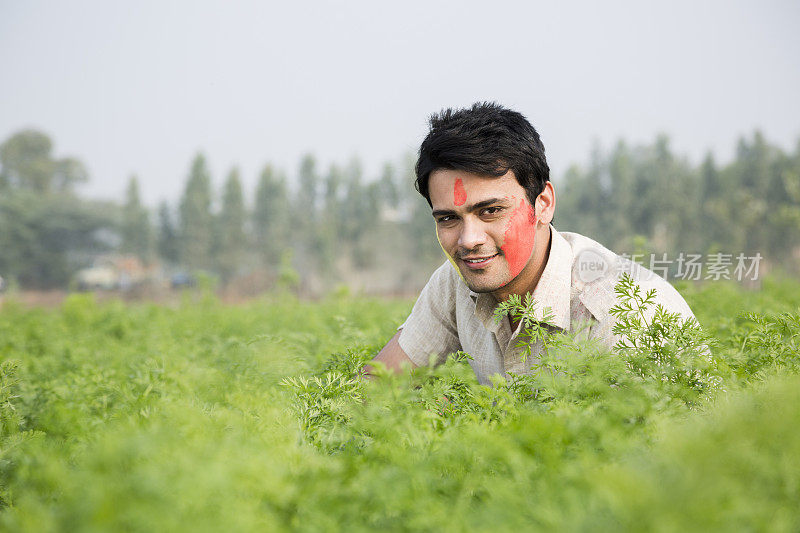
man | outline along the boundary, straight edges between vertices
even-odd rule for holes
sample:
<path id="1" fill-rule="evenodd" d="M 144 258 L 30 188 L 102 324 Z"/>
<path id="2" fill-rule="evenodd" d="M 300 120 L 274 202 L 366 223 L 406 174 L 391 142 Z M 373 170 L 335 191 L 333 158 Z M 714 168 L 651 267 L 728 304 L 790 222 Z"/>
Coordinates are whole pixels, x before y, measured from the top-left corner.
<path id="1" fill-rule="evenodd" d="M 620 257 L 589 238 L 574 233 L 558 232 L 551 224 L 556 210 L 556 197 L 539 134 L 521 114 L 490 102 L 459 110 L 446 109 L 430 118 L 430 131 L 420 147 L 416 170 L 416 188 L 431 206 L 439 241 L 449 260 L 434 272 L 404 324 L 374 359 L 394 370 L 428 364 L 433 356 L 441 363 L 448 354 L 461 350 L 473 356 L 470 363 L 481 383 L 490 384 L 492 374 L 527 373 L 541 352 L 541 341 L 532 347 L 531 355 L 524 362 L 518 345 L 521 326 L 508 317 L 499 323 L 493 319 L 494 308 L 512 295 L 532 294 L 540 319 L 546 309 L 553 314 L 547 329 L 576 332 L 612 346 L 616 340 L 611 330 L 614 320 L 608 310 L 617 303 L 614 288 L 622 272 L 629 272 L 643 290 L 657 289 L 656 303 L 687 318 L 694 317 L 686 302 L 669 283 L 647 270 Z"/>

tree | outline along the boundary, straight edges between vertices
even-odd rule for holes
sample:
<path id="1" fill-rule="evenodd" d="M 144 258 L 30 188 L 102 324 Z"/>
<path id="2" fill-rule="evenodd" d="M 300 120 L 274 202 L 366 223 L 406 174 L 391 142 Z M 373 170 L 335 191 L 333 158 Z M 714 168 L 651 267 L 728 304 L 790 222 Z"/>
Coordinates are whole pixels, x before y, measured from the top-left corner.
<path id="1" fill-rule="evenodd" d="M 381 201 L 380 182 L 372 182 L 361 189 L 356 205 L 356 209 L 361 221 L 360 230 L 357 237 L 353 243 L 353 255 L 355 266 L 362 268 L 374 267 L 376 256 L 376 249 L 379 244 L 377 240 L 381 226 L 380 211 Z"/>
<path id="2" fill-rule="evenodd" d="M 297 252 L 297 263 L 301 268 L 299 273 L 303 276 L 307 276 L 319 270 L 320 241 L 318 211 L 319 189 L 320 181 L 316 169 L 316 161 L 312 154 L 307 154 L 302 158 L 299 170 L 299 184 L 293 208 L 294 215 L 290 229 Z"/>
<path id="3" fill-rule="evenodd" d="M 364 196 L 364 189 L 362 183 L 362 168 L 360 160 L 356 158 L 352 158 L 344 170 L 344 177 L 345 197 L 341 205 L 340 218 L 341 216 L 342 231 L 344 238 L 354 242 L 359 240 L 365 228 L 366 220 L 361 210 L 363 206 Z"/>
<path id="4" fill-rule="evenodd" d="M 780 153 L 776 154 L 770 166 L 768 181 L 763 188 L 763 196 L 769 208 L 766 219 L 762 224 L 766 249 L 770 257 L 785 259 L 795 253 L 800 242 L 800 143 L 796 152 L 793 156 Z"/>
<path id="5" fill-rule="evenodd" d="M 271 165 L 266 165 L 260 175 L 256 190 L 253 217 L 253 231 L 255 238 L 256 249 L 266 264 L 274 268 L 280 258 L 283 251 L 287 246 L 289 229 L 288 218 L 288 197 L 284 177 L 277 174 Z"/>
<path id="6" fill-rule="evenodd" d="M 731 232 L 732 248 L 737 251 L 748 252 L 764 251 L 766 242 L 766 229 L 763 221 L 769 214 L 771 208 L 766 201 L 768 190 L 770 168 L 773 157 L 772 151 L 758 131 L 754 133 L 752 143 L 742 137 L 738 143 L 735 161 L 725 169 L 728 188 L 726 202 L 731 209 L 728 225 L 733 224 L 736 229 Z"/>
<path id="7" fill-rule="evenodd" d="M 166 202 L 162 202 L 159 207 L 159 221 L 158 242 L 157 246 L 159 255 L 162 259 L 170 263 L 174 264 L 178 263 L 180 254 L 178 232 L 169 206 Z"/>
<path id="8" fill-rule="evenodd" d="M 0 246 L 0 271 L 4 276 L 17 279 L 22 286 L 42 288 L 65 286 L 74 270 L 89 263 L 94 255 L 113 246 L 104 236 L 113 235 L 116 208 L 105 203 L 81 201 L 72 195 L 72 186 L 89 178 L 83 163 L 74 158 L 54 159 L 52 155 L 52 142 L 46 134 L 35 130 L 23 130 L 13 135 L 0 145 Z"/>
<path id="9" fill-rule="evenodd" d="M 50 195 L 43 195 L 27 190 L 16 190 L 0 195 L 0 270 L 4 277 L 16 279 L 23 287 L 40 288 L 64 287 L 76 269 L 86 265 L 98 252 L 106 251 L 110 246 L 102 237 L 113 225 L 115 206 L 86 202 L 73 197 L 57 197 Z"/>
<path id="10" fill-rule="evenodd" d="M 343 207 L 342 204 L 347 200 L 342 198 L 344 179 L 343 173 L 341 169 L 338 165 L 332 164 L 325 179 L 325 187 L 324 202 L 322 212 L 323 225 L 337 238 L 341 230 L 341 216 Z"/>
<path id="11" fill-rule="evenodd" d="M 2 167 L 0 174 L 0 186 L 32 191 L 43 194 L 56 193 L 71 193 L 74 185 L 88 180 L 88 174 L 82 163 L 73 157 L 57 160 L 52 157 L 52 141 L 47 135 L 36 130 L 23 130 L 13 135 L 0 146 L 0 163 Z"/>
<path id="12" fill-rule="evenodd" d="M 146 209 L 141 206 L 137 176 L 131 176 L 126 194 L 126 201 L 122 211 L 121 235 L 122 239 L 121 249 L 124 253 L 133 254 L 140 258 L 143 262 L 148 262 L 152 254 L 153 241 L 149 215 Z"/>
<path id="13" fill-rule="evenodd" d="M 699 170 L 699 177 L 698 194 L 700 201 L 698 219 L 701 223 L 702 237 L 706 248 L 717 248 L 725 237 L 729 209 L 724 194 L 724 190 L 719 170 L 712 154 L 708 152 Z"/>
<path id="14" fill-rule="evenodd" d="M 72 193 L 74 185 L 88 181 L 88 172 L 82 162 L 74 158 L 68 157 L 55 161 L 55 172 L 51 184 L 52 188 L 55 192 L 68 193 Z"/>
<path id="15" fill-rule="evenodd" d="M 603 223 L 607 220 L 607 215 L 603 208 L 608 205 L 607 191 L 602 187 L 601 178 L 605 170 L 605 157 L 602 153 L 599 144 L 595 144 L 591 152 L 589 168 L 587 173 L 580 172 L 574 176 L 578 178 L 572 191 L 578 195 L 577 206 L 579 213 L 585 213 L 583 227 L 576 230 L 600 241 L 608 242 L 609 236 L 606 230 L 607 226 Z"/>
<path id="16" fill-rule="evenodd" d="M 384 165 L 379 182 L 380 183 L 379 187 L 382 206 L 389 206 L 394 209 L 398 209 L 401 197 L 398 184 L 395 177 L 395 170 L 392 164 L 387 162 Z"/>
<path id="17" fill-rule="evenodd" d="M 301 243 L 307 247 L 313 248 L 317 240 L 316 231 L 317 227 L 317 207 L 319 196 L 319 178 L 316 171 L 316 161 L 313 155 L 307 153 L 301 160 L 298 176 L 299 180 L 294 209 L 297 216 L 294 225 L 291 229 L 299 235 Z"/>
<path id="18" fill-rule="evenodd" d="M 635 181 L 635 174 L 632 155 L 630 149 L 621 139 L 617 144 L 608 161 L 610 186 L 609 203 L 608 208 L 615 214 L 610 221 L 611 227 L 609 228 L 611 236 L 614 242 L 618 243 L 634 233 L 631 214 L 636 210 L 636 200 L 634 187 Z"/>
<path id="19" fill-rule="evenodd" d="M 211 267 L 211 254 L 213 217 L 211 211 L 211 179 L 207 168 L 205 159 L 202 154 L 198 154 L 193 161 L 184 195 L 180 205 L 180 258 L 182 263 L 193 269 L 206 269 Z"/>
<path id="20" fill-rule="evenodd" d="M 299 186 L 297 196 L 297 203 L 305 211 L 307 215 L 313 215 L 316 213 L 319 190 L 319 178 L 316 171 L 316 160 L 312 154 L 306 154 L 301 161 L 299 172 Z"/>
<path id="21" fill-rule="evenodd" d="M 220 235 L 221 239 L 216 260 L 222 279 L 227 281 L 241 268 L 247 245 L 244 225 L 246 216 L 242 190 L 238 169 L 233 168 L 230 172 L 224 187 L 222 206 L 218 221 Z"/>
<path id="22" fill-rule="evenodd" d="M 337 278 L 336 260 L 340 254 L 342 243 L 342 223 L 341 214 L 342 204 L 347 200 L 342 198 L 343 184 L 343 174 L 340 168 L 335 164 L 330 166 L 324 181 L 324 199 L 317 232 L 319 245 L 316 254 L 320 263 L 328 268 L 323 269 L 329 282 Z"/>

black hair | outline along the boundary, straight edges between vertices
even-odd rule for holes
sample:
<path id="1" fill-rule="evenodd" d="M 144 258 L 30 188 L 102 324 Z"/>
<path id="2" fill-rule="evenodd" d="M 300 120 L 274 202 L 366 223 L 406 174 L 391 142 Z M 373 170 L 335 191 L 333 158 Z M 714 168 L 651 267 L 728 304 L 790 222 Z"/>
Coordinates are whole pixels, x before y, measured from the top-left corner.
<path id="1" fill-rule="evenodd" d="M 433 115 L 429 118 L 430 130 L 420 147 L 416 167 L 416 190 L 431 204 L 428 183 L 431 172 L 441 169 L 459 170 L 477 174 L 499 177 L 512 170 L 518 182 L 525 189 L 532 206 L 549 179 L 549 168 L 546 161 L 544 147 L 537 132 L 523 115 L 493 102 L 474 103 L 470 108 L 454 110 L 449 108 Z"/>

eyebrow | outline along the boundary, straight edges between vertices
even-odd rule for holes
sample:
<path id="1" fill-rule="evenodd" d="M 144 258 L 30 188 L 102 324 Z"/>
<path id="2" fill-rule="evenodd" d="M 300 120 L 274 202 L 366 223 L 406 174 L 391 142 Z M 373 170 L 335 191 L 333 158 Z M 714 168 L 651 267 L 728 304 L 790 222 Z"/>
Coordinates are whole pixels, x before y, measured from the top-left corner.
<path id="1" fill-rule="evenodd" d="M 490 199 L 484 200 L 467 207 L 466 209 L 468 212 L 490 206 L 490 205 L 499 203 L 504 204 L 508 203 L 506 198 L 492 198 Z M 438 216 L 451 215 L 456 213 L 452 210 L 440 209 L 432 211 L 432 216 L 436 217 Z"/>

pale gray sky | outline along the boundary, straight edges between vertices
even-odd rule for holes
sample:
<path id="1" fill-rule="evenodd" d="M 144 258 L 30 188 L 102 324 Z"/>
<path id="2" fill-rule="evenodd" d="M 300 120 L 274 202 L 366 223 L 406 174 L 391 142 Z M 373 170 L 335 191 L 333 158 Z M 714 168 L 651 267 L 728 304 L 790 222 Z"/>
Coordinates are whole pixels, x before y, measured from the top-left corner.
<path id="1" fill-rule="evenodd" d="M 384 160 L 398 160 L 406 150 L 415 149 L 425 133 L 427 115 L 443 107 L 467 105 L 478 100 L 494 100 L 523 112 L 541 133 L 556 180 L 572 162 L 585 162 L 594 138 L 609 147 L 620 136 L 633 143 L 650 142 L 659 131 L 671 135 L 674 149 L 697 160 L 710 148 L 723 160 L 731 157 L 737 137 L 759 127 L 770 141 L 792 150 L 800 135 L 800 3 L 793 1 L 641 2 L 493 2 L 479 1 L 332 2 L 91 1 L 49 2 L 0 0 L 0 141 L 24 127 L 38 128 L 53 136 L 57 156 L 73 155 L 87 163 L 92 181 L 82 190 L 92 197 L 121 198 L 130 173 L 138 173 L 148 205 L 165 198 L 175 202 L 181 192 L 192 156 L 203 149 L 219 186 L 231 165 L 239 164 L 249 194 L 263 164 L 270 161 L 294 175 L 301 155 L 311 150 L 323 165 L 360 155 L 370 176 L 376 174 Z"/>

